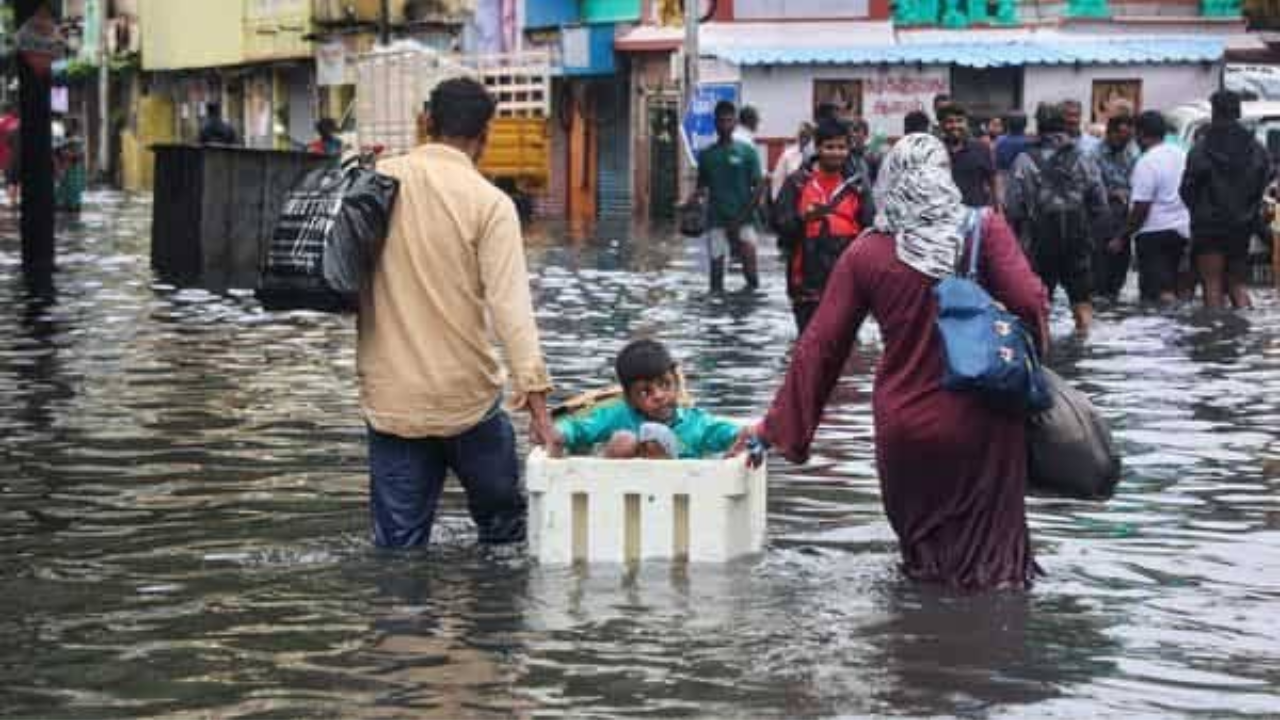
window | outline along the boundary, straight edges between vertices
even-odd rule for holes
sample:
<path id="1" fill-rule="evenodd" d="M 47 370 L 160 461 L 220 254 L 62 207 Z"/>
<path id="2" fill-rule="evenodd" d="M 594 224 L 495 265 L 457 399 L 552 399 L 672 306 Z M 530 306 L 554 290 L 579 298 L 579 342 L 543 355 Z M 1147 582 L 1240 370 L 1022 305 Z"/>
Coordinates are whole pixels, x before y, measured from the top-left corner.
<path id="1" fill-rule="evenodd" d="M 1091 116 L 1093 122 L 1098 123 L 1107 121 L 1115 110 L 1117 105 L 1128 104 L 1131 110 L 1131 114 L 1135 116 L 1142 111 L 1142 81 L 1138 79 L 1124 79 L 1120 80 L 1104 79 L 1093 80 L 1092 91 Z"/>
<path id="2" fill-rule="evenodd" d="M 817 111 L 821 106 L 829 104 L 835 106 L 838 119 L 849 120 L 862 115 L 863 86 L 861 80 L 835 79 L 820 79 L 814 81 L 813 104 L 813 115 L 817 117 Z"/>
<path id="3" fill-rule="evenodd" d="M 952 69 L 952 95 L 955 102 L 966 109 L 971 120 L 979 124 L 995 116 L 1003 116 L 1022 107 L 1023 71 L 1021 67 L 971 68 L 957 66 Z"/>

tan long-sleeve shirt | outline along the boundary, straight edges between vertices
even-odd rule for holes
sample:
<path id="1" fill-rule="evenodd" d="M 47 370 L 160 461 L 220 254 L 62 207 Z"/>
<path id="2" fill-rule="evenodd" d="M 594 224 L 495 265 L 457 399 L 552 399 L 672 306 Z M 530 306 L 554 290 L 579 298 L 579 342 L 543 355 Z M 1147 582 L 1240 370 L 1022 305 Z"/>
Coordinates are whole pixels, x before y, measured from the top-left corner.
<path id="1" fill-rule="evenodd" d="M 400 189 L 385 247 L 368 291 L 363 294 L 358 324 L 358 368 L 365 419 L 378 431 L 408 438 L 456 436 L 479 423 L 499 398 L 506 380 L 493 337 L 503 345 L 517 407 L 529 392 L 547 391 L 551 387 L 534 318 L 522 236 L 516 210 L 509 198 L 480 175 L 464 153 L 440 144 L 428 144 L 404 156 L 379 163 L 379 170 L 400 180 Z"/>

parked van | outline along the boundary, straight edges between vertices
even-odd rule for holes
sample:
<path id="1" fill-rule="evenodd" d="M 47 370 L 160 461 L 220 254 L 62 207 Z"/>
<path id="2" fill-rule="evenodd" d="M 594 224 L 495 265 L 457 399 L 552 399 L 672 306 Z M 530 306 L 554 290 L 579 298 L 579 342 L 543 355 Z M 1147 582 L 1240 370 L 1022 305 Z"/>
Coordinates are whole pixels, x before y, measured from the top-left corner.
<path id="1" fill-rule="evenodd" d="M 1269 151 L 1274 162 L 1280 162 L 1280 101 L 1249 101 L 1242 104 L 1242 123 L 1254 132 L 1257 138 Z M 1197 134 L 1210 123 L 1211 113 L 1209 101 L 1200 101 L 1177 106 L 1163 113 L 1170 127 L 1170 140 L 1188 150 L 1193 145 Z"/>

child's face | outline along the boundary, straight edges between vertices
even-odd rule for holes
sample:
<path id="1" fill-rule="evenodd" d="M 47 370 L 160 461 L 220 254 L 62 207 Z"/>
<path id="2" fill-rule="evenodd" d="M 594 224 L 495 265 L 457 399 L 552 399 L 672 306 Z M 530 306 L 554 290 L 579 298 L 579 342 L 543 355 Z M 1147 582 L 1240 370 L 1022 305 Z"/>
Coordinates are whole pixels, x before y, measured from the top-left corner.
<path id="1" fill-rule="evenodd" d="M 674 413 L 678 397 L 677 379 L 674 372 L 670 371 L 656 378 L 635 381 L 627 390 L 626 394 L 629 404 L 648 419 L 664 423 L 670 420 Z"/>

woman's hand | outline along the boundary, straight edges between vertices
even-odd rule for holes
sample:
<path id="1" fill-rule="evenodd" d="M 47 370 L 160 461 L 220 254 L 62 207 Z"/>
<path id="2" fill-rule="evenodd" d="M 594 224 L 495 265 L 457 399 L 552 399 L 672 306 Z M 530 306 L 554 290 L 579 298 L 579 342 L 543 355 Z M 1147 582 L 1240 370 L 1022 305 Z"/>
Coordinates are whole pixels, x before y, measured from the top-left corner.
<path id="1" fill-rule="evenodd" d="M 734 444 L 726 455 L 727 458 L 733 458 L 746 453 L 748 466 L 754 469 L 762 464 L 769 446 L 763 435 L 763 422 L 758 422 L 745 427 L 740 431 Z"/>

